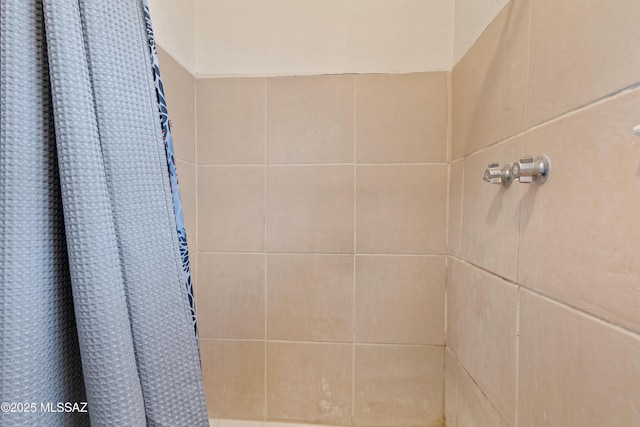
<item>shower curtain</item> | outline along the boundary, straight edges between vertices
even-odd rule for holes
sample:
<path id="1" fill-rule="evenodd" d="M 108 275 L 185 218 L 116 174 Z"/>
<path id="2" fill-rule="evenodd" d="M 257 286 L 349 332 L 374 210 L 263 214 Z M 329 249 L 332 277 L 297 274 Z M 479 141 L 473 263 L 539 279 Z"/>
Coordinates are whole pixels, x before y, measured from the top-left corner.
<path id="1" fill-rule="evenodd" d="M 148 14 L 142 0 L 0 0 L 0 426 L 208 426 L 201 376 L 188 256 L 166 109 Z"/>

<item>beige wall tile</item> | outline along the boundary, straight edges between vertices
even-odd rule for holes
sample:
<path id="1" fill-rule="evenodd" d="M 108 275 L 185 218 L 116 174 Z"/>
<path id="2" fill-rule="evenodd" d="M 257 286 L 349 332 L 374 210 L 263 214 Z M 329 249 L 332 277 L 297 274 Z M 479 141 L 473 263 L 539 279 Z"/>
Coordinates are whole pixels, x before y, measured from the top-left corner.
<path id="1" fill-rule="evenodd" d="M 464 166 L 464 158 L 450 164 L 449 175 L 449 195 L 448 228 L 447 245 L 448 253 L 457 256 L 461 254 L 463 202 Z"/>
<path id="2" fill-rule="evenodd" d="M 516 364 L 518 291 L 515 286 L 469 265 L 450 258 L 447 277 L 447 345 L 504 417 L 513 425 L 515 424 L 516 402 Z"/>
<path id="3" fill-rule="evenodd" d="M 345 344 L 307 343 L 286 343 L 268 342 L 267 367 L 268 371 L 267 392 L 268 420 L 301 421 L 339 425 L 350 425 L 352 402 L 352 346 Z"/>
<path id="4" fill-rule="evenodd" d="M 220 254 L 200 253 L 198 257 L 201 265 L 197 304 L 198 324 L 201 338 L 229 338 L 264 339 L 265 333 L 265 256 L 260 254 Z"/>
<path id="5" fill-rule="evenodd" d="M 267 247 L 270 252 L 295 252 L 346 253 L 353 252 L 353 234 L 354 220 L 353 209 L 354 187 L 352 166 L 270 166 L 268 170 L 268 206 Z"/>
<path id="6" fill-rule="evenodd" d="M 464 369 L 456 360 L 448 350 L 445 357 L 446 362 L 446 377 L 447 381 L 446 386 L 446 427 L 510 427 L 506 420 L 498 413 L 494 406 L 487 398 L 485 394 L 481 391 L 473 380 Z"/>
<path id="7" fill-rule="evenodd" d="M 448 120 L 448 77 L 446 72 L 433 72 L 429 73 L 365 75 L 356 76 L 356 121 L 357 161 L 361 163 L 414 162 L 446 162 L 446 152 Z"/>
<path id="8" fill-rule="evenodd" d="M 195 164 L 195 122 L 196 118 L 195 105 L 195 78 L 174 59 L 162 49 L 158 47 L 158 55 L 163 81 L 168 112 L 171 125 L 175 159 Z"/>
<path id="9" fill-rule="evenodd" d="M 357 252 L 362 253 L 398 253 L 435 254 L 444 253 L 446 236 L 446 195 L 447 165 L 404 165 L 386 166 L 357 166 Z"/>
<path id="10" fill-rule="evenodd" d="M 268 255 L 268 339 L 316 341 L 342 341 L 351 342 L 353 334 L 353 255 Z"/>
<path id="11" fill-rule="evenodd" d="M 199 217 L 198 240 L 200 251 L 259 251 L 264 250 L 265 197 L 265 166 L 241 166 L 233 167 L 215 166 L 213 167 L 198 167 L 198 213 Z"/>
<path id="12" fill-rule="evenodd" d="M 455 160 L 461 158 L 465 153 L 465 119 L 464 115 L 466 110 L 464 87 L 465 69 L 464 56 L 453 69 L 452 73 L 451 100 L 451 123 L 449 124 L 451 129 L 451 160 Z"/>
<path id="13" fill-rule="evenodd" d="M 268 159 L 270 163 L 345 163 L 353 162 L 354 143 L 354 77 L 350 75 L 325 75 L 323 76 L 307 76 L 272 78 L 268 79 Z"/>
<path id="14" fill-rule="evenodd" d="M 445 264 L 444 256 L 358 256 L 356 270 L 356 342 L 444 345 L 444 298 Z"/>
<path id="15" fill-rule="evenodd" d="M 441 427 L 443 420 L 444 347 L 434 346 L 404 346 L 356 345 L 355 398 L 355 426 L 412 426 Z"/>
<path id="16" fill-rule="evenodd" d="M 520 202 L 523 185 L 515 181 L 509 188 L 483 182 L 483 174 L 489 163 L 496 162 L 503 164 L 513 162 L 522 157 L 522 136 L 515 139 L 467 157 L 464 162 L 464 191 L 461 239 L 461 250 L 462 258 L 508 279 L 515 280 L 517 272 L 518 243 L 520 212 Z"/>
<path id="17" fill-rule="evenodd" d="M 476 42 L 466 55 L 464 61 L 468 66 L 464 68 L 465 142 L 465 153 L 469 154 L 513 135 L 526 128 L 527 65 L 530 0 L 514 0 L 507 4 Z"/>
<path id="18" fill-rule="evenodd" d="M 525 144 L 527 154 L 548 154 L 552 163 L 551 176 L 543 185 L 531 185 L 524 194 L 522 209 L 519 266 L 519 281 L 554 298 L 640 332 L 640 294 L 638 290 L 640 271 L 638 213 L 640 209 L 640 147 L 639 138 L 632 135 L 631 130 L 639 121 L 640 90 L 635 90 L 544 126 L 530 133 Z M 593 165 L 608 165 L 605 169 L 596 172 Z"/>
<path id="19" fill-rule="evenodd" d="M 633 0 L 618 0 L 613 8 L 608 2 L 573 0 L 565 1 L 541 0 L 532 2 L 532 26 L 530 67 L 529 124 L 537 124 L 575 108 L 634 84 L 640 81 L 640 58 L 637 54 L 640 28 L 637 24 L 640 17 L 640 2 Z"/>
<path id="20" fill-rule="evenodd" d="M 245 164 L 249 163 L 258 164 L 265 163 L 265 79 L 259 78 L 202 78 L 197 80 L 197 110 L 198 164 L 202 165 L 211 164 Z"/>
<path id="21" fill-rule="evenodd" d="M 203 372 L 203 378 L 209 416 L 217 418 L 256 419 L 264 419 L 264 360 L 264 342 L 235 341 L 201 340 L 200 344 Z"/>
<path id="22" fill-rule="evenodd" d="M 640 412 L 637 405 L 640 400 L 640 369 L 638 363 L 640 359 L 640 337 L 613 327 L 569 308 L 523 290 L 521 294 L 520 334 L 519 427 L 555 426 L 578 427 L 622 426 L 640 425 Z"/>
<path id="23" fill-rule="evenodd" d="M 176 165 L 183 213 L 187 235 L 189 248 L 194 255 L 197 249 L 197 240 L 196 217 L 197 210 L 196 197 L 196 166 L 188 163 L 177 160 Z"/>

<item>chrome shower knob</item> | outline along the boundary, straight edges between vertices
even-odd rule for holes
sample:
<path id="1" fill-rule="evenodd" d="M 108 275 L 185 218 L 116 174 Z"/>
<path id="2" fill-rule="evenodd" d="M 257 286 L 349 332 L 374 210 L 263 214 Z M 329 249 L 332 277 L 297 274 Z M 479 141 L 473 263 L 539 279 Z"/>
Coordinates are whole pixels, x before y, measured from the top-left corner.
<path id="1" fill-rule="evenodd" d="M 491 163 L 485 171 L 483 181 L 494 184 L 501 184 L 502 180 L 501 179 L 501 173 L 500 168 L 498 163 Z"/>
<path id="2" fill-rule="evenodd" d="M 485 171 L 483 179 L 486 182 L 493 184 L 502 185 L 506 187 L 510 185 L 513 179 L 512 170 L 512 166 L 509 164 L 507 164 L 501 168 L 498 163 L 491 163 Z"/>
<path id="3" fill-rule="evenodd" d="M 535 168 L 533 164 L 534 160 L 532 157 L 524 157 L 526 158 L 521 158 L 519 162 L 514 163 L 512 171 L 515 178 L 519 179 L 520 183 L 529 183 L 533 181 L 533 174 Z"/>
<path id="4" fill-rule="evenodd" d="M 520 159 L 520 161 L 515 163 L 512 168 L 513 177 L 519 179 L 520 183 L 533 183 L 531 182 L 543 183 L 548 177 L 550 170 L 550 159 L 545 155 L 541 155 L 535 159 L 532 157 L 525 157 Z"/>

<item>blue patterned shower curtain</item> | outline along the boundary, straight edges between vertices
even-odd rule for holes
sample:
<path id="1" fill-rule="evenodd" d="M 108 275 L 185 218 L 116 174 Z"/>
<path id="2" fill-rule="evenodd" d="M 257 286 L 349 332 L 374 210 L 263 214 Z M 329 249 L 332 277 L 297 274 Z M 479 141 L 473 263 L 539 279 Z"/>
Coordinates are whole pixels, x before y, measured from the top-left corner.
<path id="1" fill-rule="evenodd" d="M 166 106 L 148 12 L 142 0 L 0 0 L 0 426 L 208 426 L 200 368 L 189 258 Z"/>

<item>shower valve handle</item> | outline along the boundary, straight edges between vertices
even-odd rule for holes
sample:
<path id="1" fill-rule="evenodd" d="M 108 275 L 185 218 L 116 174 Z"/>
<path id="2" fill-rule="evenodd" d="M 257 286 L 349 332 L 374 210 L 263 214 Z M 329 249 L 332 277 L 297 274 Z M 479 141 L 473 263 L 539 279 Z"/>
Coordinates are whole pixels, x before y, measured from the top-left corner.
<path id="1" fill-rule="evenodd" d="M 512 166 L 509 164 L 507 164 L 501 168 L 500 167 L 499 163 L 491 163 L 485 171 L 483 179 L 484 181 L 489 183 L 498 185 L 509 186 L 513 179 L 512 170 Z"/>
<path id="2" fill-rule="evenodd" d="M 515 163 L 512 168 L 512 173 L 515 178 L 519 179 L 519 183 L 530 183 L 534 182 L 541 183 L 547 179 L 550 169 L 550 162 L 548 156 L 542 155 L 535 159 L 532 157 L 524 157 L 520 159 L 520 161 Z"/>

